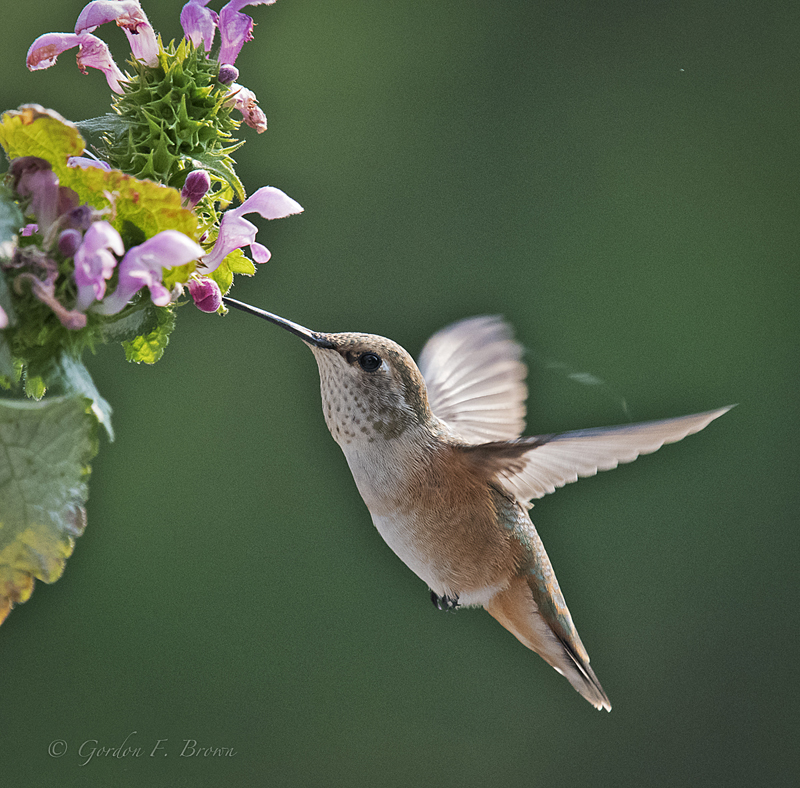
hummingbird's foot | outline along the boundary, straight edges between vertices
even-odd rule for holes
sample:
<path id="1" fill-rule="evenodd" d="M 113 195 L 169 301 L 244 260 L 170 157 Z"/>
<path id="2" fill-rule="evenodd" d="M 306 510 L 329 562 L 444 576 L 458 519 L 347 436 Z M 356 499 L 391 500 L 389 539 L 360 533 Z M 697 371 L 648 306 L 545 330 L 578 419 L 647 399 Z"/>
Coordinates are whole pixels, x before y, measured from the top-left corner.
<path id="1" fill-rule="evenodd" d="M 459 607 L 459 603 L 458 596 L 452 597 L 446 595 L 444 596 L 439 596 L 432 589 L 430 593 L 432 602 L 437 609 L 445 611 L 454 610 Z"/>

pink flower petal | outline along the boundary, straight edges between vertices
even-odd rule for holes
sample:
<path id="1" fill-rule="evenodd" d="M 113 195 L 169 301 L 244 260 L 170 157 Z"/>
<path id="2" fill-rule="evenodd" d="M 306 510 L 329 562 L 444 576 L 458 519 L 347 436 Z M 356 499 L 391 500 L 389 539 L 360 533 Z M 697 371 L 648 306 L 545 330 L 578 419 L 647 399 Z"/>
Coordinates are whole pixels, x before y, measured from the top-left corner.
<path id="1" fill-rule="evenodd" d="M 276 0 L 231 0 L 220 10 L 219 25 L 221 40 L 221 47 L 218 59 L 220 63 L 233 65 L 244 43 L 252 39 L 252 32 L 254 25 L 252 18 L 240 12 L 241 8 L 250 5 L 273 4 Z"/>
<path id="2" fill-rule="evenodd" d="M 109 171 L 111 170 L 111 166 L 107 162 L 83 156 L 73 156 L 68 158 L 67 163 L 68 166 L 73 168 L 78 167 L 82 169 L 93 168 L 103 169 Z"/>
<path id="3" fill-rule="evenodd" d="M 48 68 L 55 64 L 57 57 L 65 51 L 79 45 L 80 37 L 73 33 L 47 33 L 36 38 L 29 48 L 26 58 L 26 64 L 29 70 L 34 71 Z"/>
<path id="4" fill-rule="evenodd" d="M 229 253 L 238 248 L 249 245 L 252 253 L 257 262 L 266 262 L 269 258 L 269 251 L 259 243 L 254 247 L 257 228 L 243 216 L 249 213 L 257 213 L 266 219 L 275 219 L 302 212 L 302 206 L 276 187 L 265 186 L 259 189 L 238 207 L 227 211 L 222 216 L 219 233 L 214 248 L 202 260 L 198 270 L 209 272 L 215 270 Z"/>
<path id="5" fill-rule="evenodd" d="M 206 8 L 208 0 L 190 0 L 181 8 L 180 21 L 187 39 L 198 49 L 203 43 L 206 53 L 210 52 L 213 45 L 215 35 L 218 24 L 218 15 L 213 10 Z"/>
<path id="6" fill-rule="evenodd" d="M 106 44 L 98 38 L 88 33 L 77 34 L 71 33 L 48 33 L 37 38 L 29 49 L 25 60 L 30 71 L 48 68 L 55 63 L 58 55 L 71 48 L 78 47 L 77 63 L 82 72 L 86 74 L 86 67 L 91 67 L 103 71 L 109 85 L 114 92 L 121 94 L 120 80 L 124 79 L 124 75 L 115 64 Z"/>
<path id="7" fill-rule="evenodd" d="M 260 264 L 268 262 L 271 257 L 271 252 L 261 244 L 256 242 L 250 243 L 250 250 L 254 261 Z"/>
<path id="8" fill-rule="evenodd" d="M 234 82 L 230 86 L 230 95 L 237 110 L 242 113 L 245 124 L 255 129 L 258 133 L 262 133 L 267 130 L 267 119 L 264 113 L 258 105 L 254 92 Z"/>
<path id="9" fill-rule="evenodd" d="M 96 300 L 102 299 L 106 289 L 106 281 L 112 276 L 118 262 L 111 252 L 121 257 L 125 251 L 123 242 L 118 232 L 107 221 L 99 221 L 92 224 L 83 237 L 83 242 L 74 257 L 75 269 L 74 278 L 79 290 L 75 309 L 84 312 Z"/>
<path id="10" fill-rule="evenodd" d="M 115 291 L 91 309 L 96 312 L 106 315 L 117 314 L 143 286 L 148 286 L 153 303 L 159 306 L 165 306 L 171 301 L 172 295 L 162 283 L 163 269 L 180 266 L 200 258 L 203 252 L 201 247 L 184 234 L 175 230 L 164 230 L 138 246 L 130 248 L 118 266 L 119 278 Z"/>
<path id="11" fill-rule="evenodd" d="M 135 58 L 149 65 L 156 65 L 158 58 L 158 43 L 154 32 L 138 0 L 93 0 L 82 10 L 75 27 L 75 33 L 92 32 L 102 24 L 113 21 L 125 32 Z"/>

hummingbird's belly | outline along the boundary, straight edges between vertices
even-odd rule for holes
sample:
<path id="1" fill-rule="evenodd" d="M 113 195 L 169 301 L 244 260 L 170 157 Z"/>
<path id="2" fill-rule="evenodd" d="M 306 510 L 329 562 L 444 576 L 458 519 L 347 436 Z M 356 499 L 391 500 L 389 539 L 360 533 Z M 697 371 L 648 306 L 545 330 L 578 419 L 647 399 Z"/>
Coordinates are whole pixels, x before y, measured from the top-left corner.
<path id="1" fill-rule="evenodd" d="M 412 518 L 400 515 L 373 515 L 372 519 L 377 529 L 388 545 L 403 562 L 439 596 L 457 597 L 462 605 L 485 605 L 499 591 L 507 586 L 517 565 L 513 547 L 496 526 L 487 535 L 481 527 L 454 527 L 451 521 L 442 528 L 435 528 L 423 518 Z"/>
<path id="2" fill-rule="evenodd" d="M 360 493 L 380 534 L 399 558 L 439 596 L 458 596 L 462 604 L 483 604 L 508 584 L 523 560 L 522 547 L 509 528 L 504 526 L 498 493 L 454 451 L 443 445 L 426 446 L 423 442 L 406 444 L 388 440 L 375 449 L 376 443 L 342 445 Z M 514 503 L 504 498 L 505 506 Z"/>

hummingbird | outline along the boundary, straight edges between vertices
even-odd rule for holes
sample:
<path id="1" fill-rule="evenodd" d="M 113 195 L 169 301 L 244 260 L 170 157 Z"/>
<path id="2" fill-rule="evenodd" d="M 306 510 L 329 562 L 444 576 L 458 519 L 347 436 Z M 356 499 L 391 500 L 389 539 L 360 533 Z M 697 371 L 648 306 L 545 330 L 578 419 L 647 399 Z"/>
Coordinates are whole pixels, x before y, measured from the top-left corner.
<path id="1" fill-rule="evenodd" d="M 598 710 L 612 707 L 590 664 L 589 657 L 576 629 L 544 547 L 529 515 L 532 501 L 580 478 L 613 468 L 697 432 L 733 406 L 676 418 L 524 437 L 527 390 L 523 348 L 514 339 L 510 326 L 496 315 L 467 318 L 438 331 L 424 346 L 417 364 L 402 346 L 384 337 L 362 333 L 323 333 L 225 296 L 223 303 L 276 324 L 299 337 L 311 350 L 319 367 L 323 413 L 327 426 L 344 453 L 358 489 L 381 536 L 402 561 L 427 584 L 436 607 L 481 606 L 523 644 L 541 656 Z"/>

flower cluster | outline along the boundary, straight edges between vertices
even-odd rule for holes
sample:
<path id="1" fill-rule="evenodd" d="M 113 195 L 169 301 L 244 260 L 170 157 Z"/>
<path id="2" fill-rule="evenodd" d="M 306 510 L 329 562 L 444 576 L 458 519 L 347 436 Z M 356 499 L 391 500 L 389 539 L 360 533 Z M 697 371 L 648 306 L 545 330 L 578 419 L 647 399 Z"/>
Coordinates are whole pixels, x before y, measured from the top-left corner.
<path id="1" fill-rule="evenodd" d="M 34 40 L 26 56 L 29 70 L 52 67 L 61 53 L 77 47 L 77 65 L 85 75 L 87 67 L 102 70 L 113 93 L 112 113 L 76 127 L 54 112 L 32 104 L 4 114 L 0 123 L 0 142 L 11 162 L 0 204 L 21 217 L 17 231 L 0 238 L 0 384 L 8 386 L 12 376 L 1 360 L 9 355 L 14 361 L 17 380 L 23 369 L 29 375 L 46 368 L 45 361 L 65 351 L 77 355 L 84 346 L 121 336 L 129 359 L 152 362 L 160 356 L 174 321 L 170 314 L 186 292 L 201 311 L 225 313 L 221 297 L 229 290 L 235 273 L 251 275 L 271 254 L 256 238 L 256 227 L 244 217 L 254 212 L 269 220 L 301 212 L 303 208 L 279 189 L 265 185 L 247 198 L 230 154 L 240 145 L 231 135 L 240 124 L 230 114 L 238 110 L 244 122 L 260 133 L 266 130 L 266 118 L 252 91 L 239 84 L 235 62 L 243 44 L 252 39 L 253 20 L 241 11 L 247 5 L 272 4 L 274 0 L 231 0 L 217 13 L 207 7 L 209 0 L 188 0 L 180 16 L 185 38 L 165 47 L 150 24 L 138 0 L 93 0 L 80 13 L 73 33 L 47 33 Z M 124 30 L 131 47 L 130 72 L 122 72 L 95 31 L 110 21 Z M 96 154 L 87 153 L 79 128 L 102 134 Z M 146 354 L 141 355 L 130 342 L 145 339 Z M 229 207 L 236 196 L 241 204 Z"/>
<path id="2" fill-rule="evenodd" d="M 149 67 L 157 67 L 159 59 L 159 42 L 138 0 L 93 0 L 83 10 L 79 16 L 73 33 L 49 33 L 36 38 L 28 52 L 26 62 L 30 70 L 50 68 L 62 52 L 78 47 L 77 64 L 85 74 L 87 66 L 103 72 L 111 89 L 118 94 L 124 94 L 123 84 L 128 78 L 116 65 L 105 42 L 92 34 L 100 25 L 113 21 L 125 32 L 131 47 L 133 58 Z M 221 43 L 217 59 L 220 65 L 219 81 L 228 86 L 229 100 L 242 114 L 246 123 L 261 133 L 267 129 L 266 117 L 258 105 L 253 92 L 237 84 L 238 72 L 234 64 L 243 44 L 252 39 L 253 19 L 240 11 L 247 5 L 273 4 L 276 0 L 230 0 L 221 10 L 219 15 L 207 7 L 209 0 L 188 0 L 179 17 L 186 37 L 196 49 L 202 46 L 207 55 L 212 51 L 217 28 L 220 32 Z"/>
<path id="3" fill-rule="evenodd" d="M 82 350 L 110 340 L 122 342 L 127 360 L 152 364 L 161 357 L 175 323 L 178 306 L 193 303 L 203 312 L 224 314 L 223 298 L 237 274 L 251 275 L 271 257 L 248 216 L 276 219 L 303 211 L 300 205 L 278 189 L 265 185 L 247 196 L 231 156 L 242 143 L 232 137 L 243 122 L 260 133 L 266 130 L 266 118 L 251 91 L 241 85 L 235 63 L 242 46 L 252 38 L 253 20 L 241 11 L 246 5 L 271 4 L 274 0 L 231 0 L 216 14 L 205 0 L 187 0 L 181 14 L 184 37 L 165 46 L 152 28 L 138 0 L 93 0 L 80 12 L 74 32 L 44 34 L 31 45 L 26 62 L 32 71 L 49 67 L 67 50 L 76 49 L 79 70 L 100 69 L 111 89 L 111 113 L 76 124 L 34 103 L 0 114 L 0 143 L 10 164 L 0 187 L 0 389 L 0 531 L 0 624 L 14 604 L 28 600 L 36 578 L 50 583 L 57 580 L 86 522 L 87 483 L 101 427 L 112 440 L 111 407 L 97 389 L 82 361 Z M 122 28 L 131 44 L 131 59 L 120 69 L 95 31 L 110 21 Z"/>
<path id="4" fill-rule="evenodd" d="M 165 307 L 174 297 L 162 284 L 163 269 L 184 265 L 203 256 L 203 249 L 186 235 L 175 230 L 164 230 L 142 243 L 126 250 L 121 235 L 106 219 L 107 210 L 97 210 L 87 203 L 80 204 L 75 190 L 60 185 L 49 161 L 33 156 L 17 157 L 11 163 L 10 174 L 14 192 L 23 200 L 27 199 L 26 215 L 35 221 L 26 224 L 23 232 L 28 241 L 17 248 L 11 258 L 1 265 L 18 296 L 25 284 L 29 284 L 33 295 L 49 307 L 65 328 L 74 330 L 86 327 L 88 310 L 104 315 L 114 315 L 120 312 L 144 286 L 148 286 L 153 304 Z M 73 259 L 72 283 L 60 275 L 60 262 Z M 112 294 L 106 297 L 107 283 L 116 274 L 116 285 Z M 69 306 L 56 296 L 56 287 L 62 284 L 63 299 L 71 302 Z M 8 316 L 3 312 L 0 319 L 7 324 Z"/>

